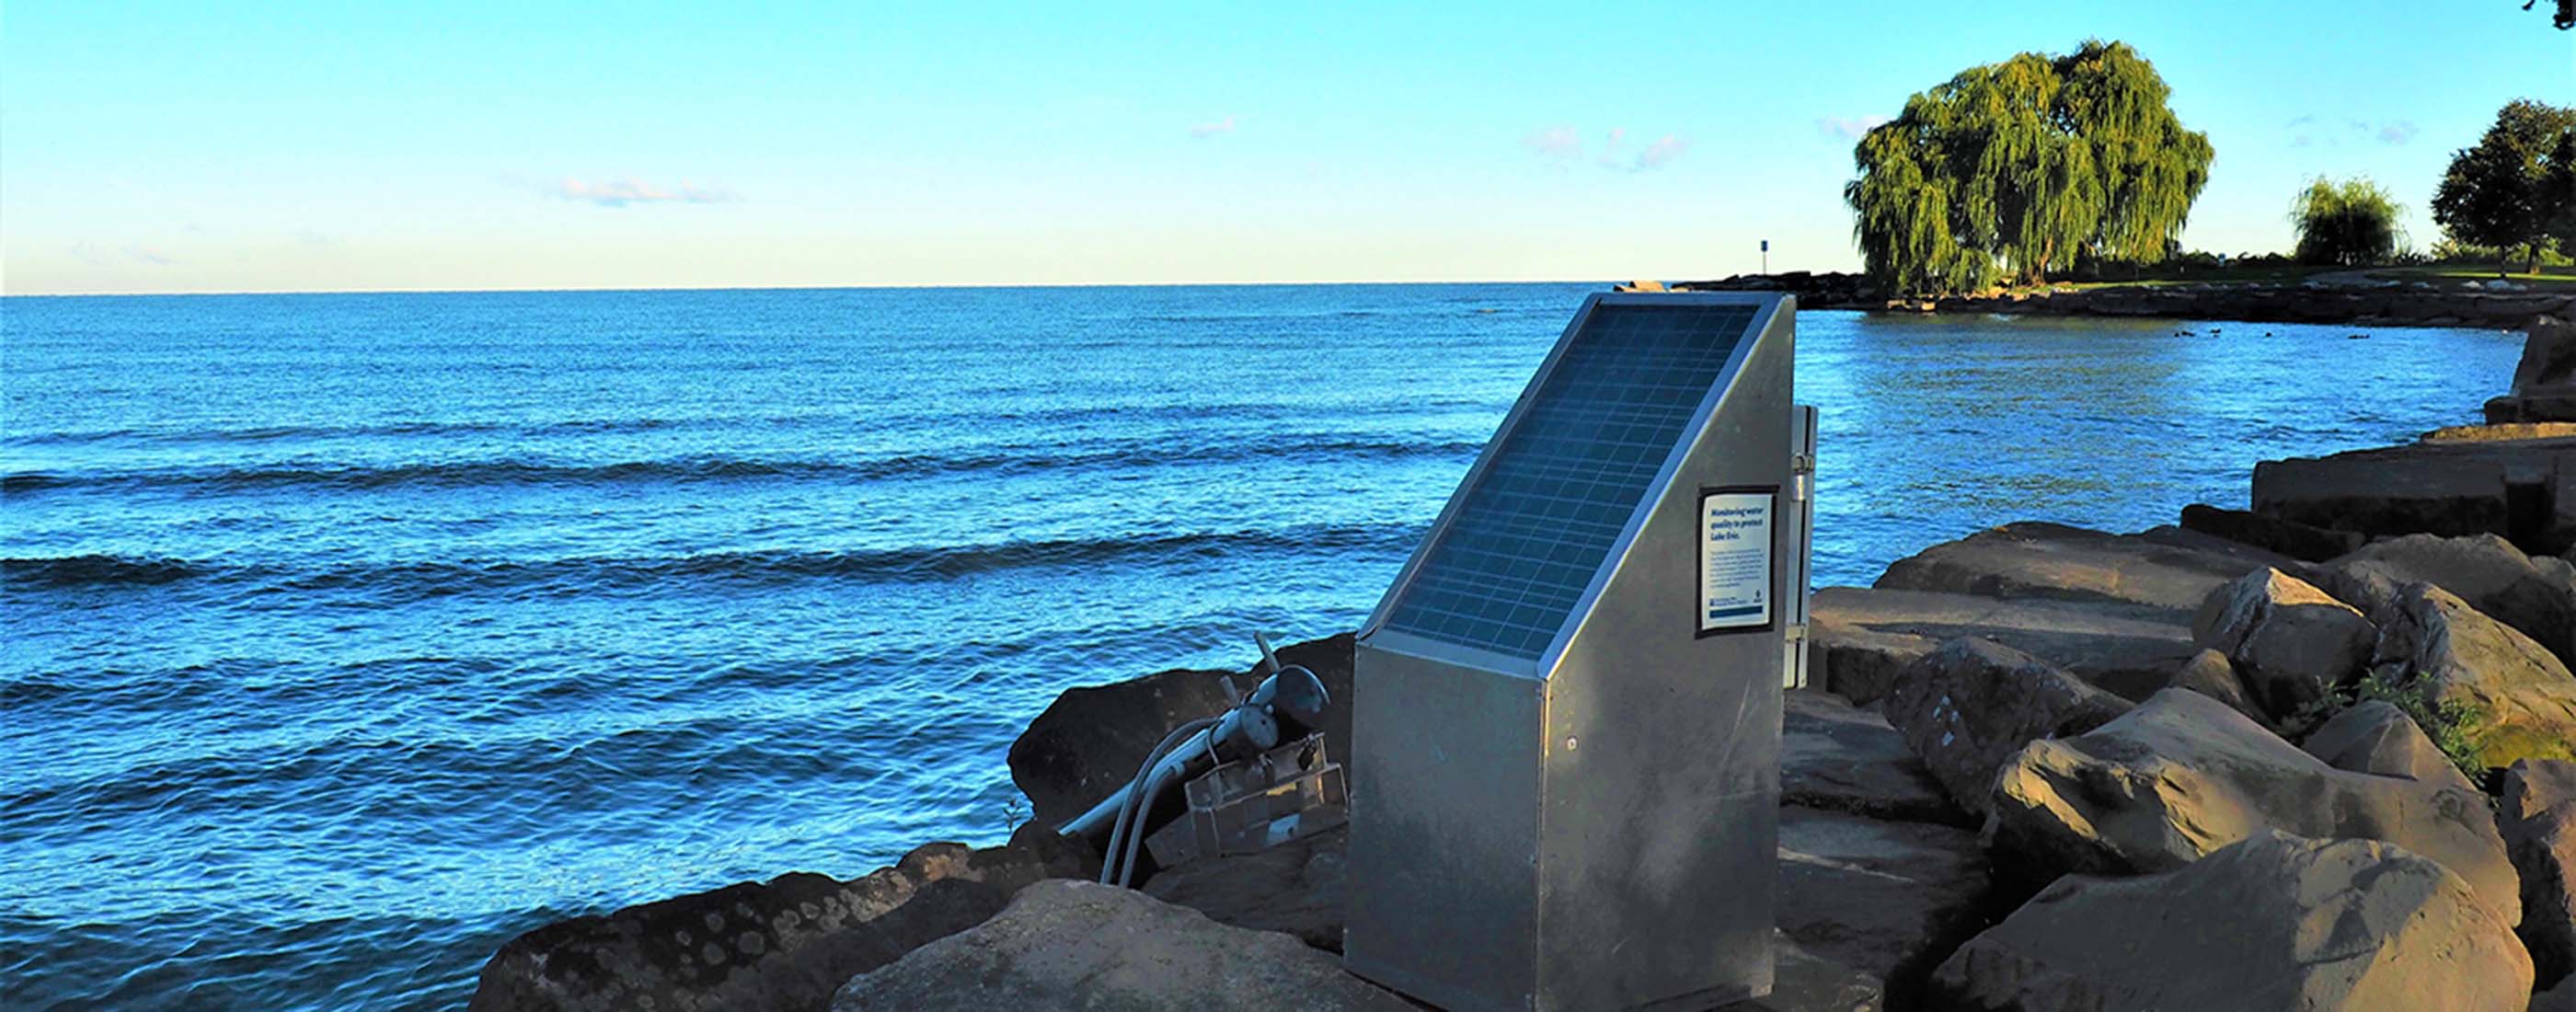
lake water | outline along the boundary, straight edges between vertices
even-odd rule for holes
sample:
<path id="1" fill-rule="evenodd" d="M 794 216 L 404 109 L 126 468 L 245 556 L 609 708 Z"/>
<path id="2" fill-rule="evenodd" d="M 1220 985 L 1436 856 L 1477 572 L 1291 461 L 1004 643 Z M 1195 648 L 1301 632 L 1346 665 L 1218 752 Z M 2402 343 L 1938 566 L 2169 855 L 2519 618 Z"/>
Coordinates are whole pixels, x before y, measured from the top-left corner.
<path id="1" fill-rule="evenodd" d="M 1371 606 L 1591 285 L 1395 285 L 152 297 L 0 300 L 0 624 L 0 1008 L 320 1010 L 459 1007 L 494 947 L 540 922 L 797 870 L 857 876 L 930 839 L 998 842 L 1016 797 L 1002 759 L 1012 737 L 1064 687 L 1175 666 L 1244 667 L 1255 628 L 1302 640 L 1352 629 Z M 2189 501 L 2242 506 L 2255 460 L 2387 443 L 2469 418 L 2509 381 L 2520 335 L 2486 331 L 2038 319 L 1879 317 L 1827 312 L 1800 319 L 1800 399 L 1823 408 L 1818 583 L 1867 583 L 1891 559 L 1986 526 L 2029 517 L 2128 531 L 2167 522 Z"/>

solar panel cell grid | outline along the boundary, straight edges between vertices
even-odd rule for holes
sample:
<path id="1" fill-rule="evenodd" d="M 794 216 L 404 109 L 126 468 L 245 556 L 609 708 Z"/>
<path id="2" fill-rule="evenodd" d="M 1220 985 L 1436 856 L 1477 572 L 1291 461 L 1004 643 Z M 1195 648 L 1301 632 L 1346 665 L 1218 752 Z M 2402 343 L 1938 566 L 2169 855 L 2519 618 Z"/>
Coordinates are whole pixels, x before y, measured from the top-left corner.
<path id="1" fill-rule="evenodd" d="M 1757 310 L 1751 306 L 1598 304 L 1508 433 L 1392 608 L 1386 627 L 1438 640 L 1535 660 L 1568 618 L 1711 386 L 1715 384 Z"/>

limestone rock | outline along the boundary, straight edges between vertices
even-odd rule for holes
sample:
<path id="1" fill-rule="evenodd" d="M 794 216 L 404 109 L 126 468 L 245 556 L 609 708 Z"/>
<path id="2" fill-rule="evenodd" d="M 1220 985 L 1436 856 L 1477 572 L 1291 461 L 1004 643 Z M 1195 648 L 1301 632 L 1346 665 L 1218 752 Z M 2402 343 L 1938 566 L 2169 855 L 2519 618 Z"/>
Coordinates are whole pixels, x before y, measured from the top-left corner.
<path id="1" fill-rule="evenodd" d="M 1283 934 L 1228 926 L 1135 891 L 1079 881 L 1050 880 L 1027 887 L 999 914 L 979 925 L 914 950 L 903 958 L 849 980 L 831 1000 L 832 1012 L 982 1012 L 986 1010 L 1135 1010 L 1153 1012 L 1380 1010 L 1410 1012 L 1412 1004 L 1343 972 L 1337 959 Z"/>
<path id="2" fill-rule="evenodd" d="M 2456 708 L 2469 715 L 2468 739 L 2481 765 L 2500 768 L 2522 758 L 2576 758 L 2576 678 L 2558 659 L 2522 633 L 2476 611 L 2448 591 L 2420 582 L 2403 588 L 2380 632 L 2373 664 L 2374 676 L 2421 695 L 2436 707 Z"/>
<path id="3" fill-rule="evenodd" d="M 2339 712 L 2315 730 L 2300 744 L 2303 750 L 2340 770 L 2399 777 L 2448 786 L 2474 794 L 2478 789 L 2425 734 L 2406 713 L 2388 702 L 2366 701 Z"/>
<path id="4" fill-rule="evenodd" d="M 2253 511 L 2273 518 L 2379 536 L 2425 533 L 2448 536 L 2497 533 L 2529 552 L 2555 554 L 2576 541 L 2576 494 L 2562 494 L 2576 478 L 2576 437 L 2525 441 L 2424 443 L 2257 464 L 2253 480 Z"/>
<path id="5" fill-rule="evenodd" d="M 2259 722 L 2269 721 L 2269 717 L 2248 697 L 2241 678 L 2226 655 L 2215 650 L 2203 650 L 2175 671 L 2168 686 L 2194 691 L 2226 704 L 2231 708 Z"/>
<path id="6" fill-rule="evenodd" d="M 1792 691 L 1784 694 L 1780 803 L 1882 818 L 1973 826 L 1973 822 L 1943 794 L 1939 784 L 1889 723 L 1876 710 L 1856 708 L 1827 693 Z"/>
<path id="7" fill-rule="evenodd" d="M 1968 942 L 1935 971 L 1932 987 L 1955 1007 L 2022 1012 L 2121 1012 L 2156 1009 L 2200 1012 L 2409 1009 L 2514 1012 L 2523 1008 L 2532 978 L 2531 964 L 2505 923 L 2475 898 L 2469 885 L 2439 864 L 2387 843 L 2365 840 L 2313 840 L 2265 831 L 2178 869 L 2128 880 L 2071 876 L 2054 884 L 1996 926 Z"/>
<path id="8" fill-rule="evenodd" d="M 2367 541 L 2363 535 L 2275 518 L 2248 511 L 2222 509 L 2200 504 L 2185 506 L 2181 514 L 2181 526 L 2264 549 L 2295 559 L 2312 562 L 2326 561 L 2361 547 Z"/>
<path id="9" fill-rule="evenodd" d="M 2576 435 L 2576 422 L 2510 422 L 2479 425 L 2447 426 L 2423 433 L 2417 438 L 2422 442 L 2493 442 L 2564 438 Z"/>
<path id="10" fill-rule="evenodd" d="M 2188 613 L 2215 587 L 2261 565 L 2235 554 L 2174 546 L 2135 536 L 2123 536 L 2047 523 L 2025 522 L 1987 530 L 1964 539 L 1938 545 L 1891 565 L 1874 586 L 1881 589 L 1928 591 L 1995 597 L 2138 605 Z"/>
<path id="11" fill-rule="evenodd" d="M 1250 674 L 1189 670 L 1171 670 L 1119 682 L 1066 689 L 1013 743 L 1007 755 L 1013 781 L 1032 802 L 1035 822 L 1056 826 L 1079 815 L 1133 778 L 1145 756 L 1171 729 L 1190 720 L 1222 713 L 1258 683 Z M 1349 733 L 1353 635 L 1345 634 L 1279 649 L 1282 664 L 1302 664 L 1315 672 L 1332 698 L 1324 719 L 1328 754 L 1347 765 L 1351 757 Z"/>
<path id="12" fill-rule="evenodd" d="M 2563 321 L 2544 317 L 2535 321 L 2527 331 L 2524 349 L 2508 395 L 2491 400 L 2485 407 L 2489 422 L 2521 422 L 2576 421 L 2576 330 Z"/>
<path id="13" fill-rule="evenodd" d="M 2102 725 L 2127 709 L 2128 703 L 2028 654 L 1986 640 L 1960 639 L 1948 642 L 1902 671 L 1883 704 L 1884 714 L 1953 800 L 1972 813 L 1982 815 L 1988 810 L 1995 772 L 2006 760 L 2031 740 L 2078 734 Z"/>
<path id="14" fill-rule="evenodd" d="M 2277 721 L 2323 700 L 2334 687 L 2356 675 L 2369 660 L 2377 630 L 2356 609 L 2281 571 L 2269 568 L 2243 576 L 2212 593 L 2224 603 L 2205 611 L 2208 624 L 2195 626 L 2195 641 L 2200 647 L 2219 651 L 2233 661 L 2239 676 L 2255 704 Z"/>
<path id="15" fill-rule="evenodd" d="M 2139 700 L 2165 685 L 2173 671 L 2194 654 L 2188 614 L 2159 606 L 2030 598 L 2007 599 L 1955 593 L 1834 587 L 1816 591 L 1811 609 L 1818 620 L 1884 637 L 1870 640 L 1855 638 L 1833 641 L 1829 689 L 1845 680 L 1845 649 L 1874 653 L 1871 664 L 1900 669 L 1941 642 L 1962 637 L 1985 638 L 2032 655 L 2118 695 Z"/>
<path id="16" fill-rule="evenodd" d="M 2441 587 L 2485 615 L 2525 633 L 2565 663 L 2576 663 L 2576 586 L 2570 586 L 2556 566 L 2539 562 L 2499 536 L 2489 534 L 2456 538 L 2415 535 L 2378 542 L 2336 561 L 2330 568 L 2371 563 L 2399 583 L 2424 582 Z"/>
<path id="17" fill-rule="evenodd" d="M 2376 624 L 2385 620 L 2401 589 L 2410 582 L 2386 563 L 2373 560 L 2348 559 L 2326 564 L 2293 566 L 2287 572 L 2353 608 Z"/>
<path id="18" fill-rule="evenodd" d="M 1906 1006 L 1935 962 L 1959 942 L 1991 922 L 1985 908 L 1988 879 L 1986 859 L 1975 833 L 1944 826 L 1879 820 L 1792 806 L 1780 810 L 1777 918 L 1781 932 L 1806 951 L 1867 975 L 1900 1007 Z"/>
<path id="19" fill-rule="evenodd" d="M 1856 705 L 1870 705 L 1884 697 L 1897 672 L 1938 645 L 1934 639 L 1900 632 L 1883 632 L 1846 622 L 1812 607 L 1809 634 L 1810 677 L 1824 688 Z"/>
<path id="20" fill-rule="evenodd" d="M 1286 933 L 1313 947 L 1337 953 L 1341 951 L 1344 920 L 1345 870 L 1348 830 L 1345 826 L 1254 854 L 1204 858 L 1162 871 L 1147 881 L 1142 891 L 1159 900 L 1200 911 L 1219 923 L 1255 930 Z"/>
<path id="21" fill-rule="evenodd" d="M 2065 872 L 2124 874 L 2174 869 L 2269 828 L 2303 836 L 2385 840 L 2440 862 L 2463 878 L 2511 925 L 2519 920 L 2518 887 L 2485 797 L 2453 786 L 2338 770 L 2291 745 L 2225 705 L 2193 692 L 2168 689 L 2116 720 L 2078 737 L 2034 741 L 2010 759 L 1997 778 L 1985 838 L 2002 865 L 2039 878 Z"/>
<path id="22" fill-rule="evenodd" d="M 650 1008 L 671 1012 L 780 1012 L 821 1009 L 844 980 L 895 959 L 915 947 L 981 922 L 1003 908 L 1017 890 L 1042 878 L 1083 873 L 1075 852 L 1051 846 L 1051 835 L 1031 834 L 1022 844 L 974 851 L 957 844 L 932 844 L 910 852 L 894 866 L 847 883 L 817 874 L 793 874 L 546 925 L 511 940 L 486 964 L 467 1009 L 477 1012 L 605 1012 Z"/>
<path id="23" fill-rule="evenodd" d="M 2533 956 L 2540 984 L 2576 979 L 2576 916 L 2576 762 L 2524 760 L 2509 768 L 2503 785 L 2500 825 L 2509 852 L 2521 878 L 2524 915 L 2521 932 Z"/>

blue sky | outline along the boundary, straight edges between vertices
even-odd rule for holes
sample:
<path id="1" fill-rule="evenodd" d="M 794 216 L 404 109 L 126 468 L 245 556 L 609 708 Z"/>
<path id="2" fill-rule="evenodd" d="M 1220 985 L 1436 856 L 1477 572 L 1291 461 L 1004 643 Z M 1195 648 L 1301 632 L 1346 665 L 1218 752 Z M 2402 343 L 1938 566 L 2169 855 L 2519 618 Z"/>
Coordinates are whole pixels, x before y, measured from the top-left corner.
<path id="1" fill-rule="evenodd" d="M 93 292 L 1684 278 L 1755 270 L 1766 237 L 1774 269 L 1856 267 L 1841 189 L 1855 130 L 1965 67 L 2026 51 L 2064 52 L 2089 35 L 2130 41 L 2160 68 L 2184 123 L 2209 134 L 2219 154 L 2185 243 L 2227 253 L 2287 248 L 2286 203 L 2307 176 L 2367 174 L 2398 194 L 2418 248 L 2439 237 L 2425 210 L 2444 163 L 2515 96 L 2576 105 L 2576 38 L 2513 1 L 2230 3 L 1958 5 L 1837 3 L 1597 8 L 1590 5 L 914 5 L 386 5 L 11 4 L 0 34 L 0 291 Z"/>

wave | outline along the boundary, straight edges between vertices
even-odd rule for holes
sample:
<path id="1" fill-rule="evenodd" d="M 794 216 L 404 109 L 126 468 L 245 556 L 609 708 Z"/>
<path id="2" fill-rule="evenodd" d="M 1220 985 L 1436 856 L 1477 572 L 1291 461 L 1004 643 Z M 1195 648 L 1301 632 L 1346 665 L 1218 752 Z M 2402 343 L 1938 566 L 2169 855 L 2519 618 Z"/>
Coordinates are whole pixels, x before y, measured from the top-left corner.
<path id="1" fill-rule="evenodd" d="M 85 554 L 63 557 L 18 557 L 0 558 L 0 581 L 13 586 L 38 587 L 67 587 L 101 585 L 155 585 L 169 583 L 200 575 L 202 570 L 192 564 L 171 558 L 138 558 L 101 554 Z"/>
<path id="2" fill-rule="evenodd" d="M 0 560 L 8 584 L 32 589 L 156 585 L 192 578 L 249 585 L 254 593 L 359 592 L 385 603 L 481 592 L 572 594 L 661 587 L 673 583 L 776 587 L 820 579 L 876 583 L 952 580 L 1000 570 L 1150 565 L 1262 552 L 1299 551 L 1404 550 L 1421 534 L 1416 524 L 1306 525 L 1289 529 L 1151 534 L 1114 538 L 1075 538 L 837 551 L 759 550 L 648 557 L 595 556 L 526 560 L 431 560 L 363 563 L 320 569 L 273 564 L 217 564 L 98 555 Z"/>
<path id="3" fill-rule="evenodd" d="M 1455 440 L 1413 441 L 1331 438 L 1197 444 L 1137 444 L 1096 447 L 1011 446 L 980 452 L 903 455 L 853 460 L 699 458 L 572 464 L 503 459 L 345 467 L 187 468 L 97 472 L 21 471 L 0 475 L 0 494 L 20 495 L 57 490 L 139 491 L 163 489 L 222 494 L 282 489 L 361 492 L 400 489 L 439 489 L 555 485 L 609 485 L 761 480 L 855 483 L 961 474 L 1004 474 L 1233 464 L 1285 460 L 1441 458 L 1473 454 L 1482 443 Z"/>

